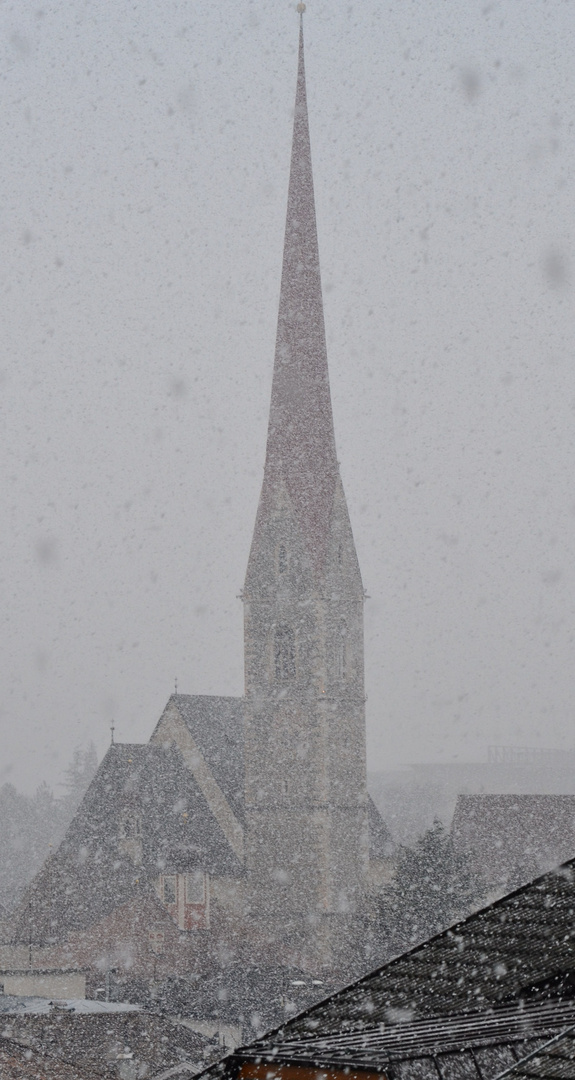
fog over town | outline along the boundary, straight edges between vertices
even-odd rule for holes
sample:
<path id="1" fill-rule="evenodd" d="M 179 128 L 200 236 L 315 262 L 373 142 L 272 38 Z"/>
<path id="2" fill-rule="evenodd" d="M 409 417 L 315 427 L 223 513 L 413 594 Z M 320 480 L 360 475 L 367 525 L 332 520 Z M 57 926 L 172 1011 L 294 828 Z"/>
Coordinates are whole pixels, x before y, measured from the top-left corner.
<path id="1" fill-rule="evenodd" d="M 183 693 L 242 693 L 241 589 L 261 480 L 279 288 L 296 51 L 293 4 L 285 2 L 122 4 L 96 10 L 85 2 L 36 4 L 21 0 L 0 12 L 3 59 L 1 265 L 3 295 L 2 442 L 5 528 L 2 532 L 2 777 L 29 791 L 42 779 L 57 784 L 74 748 L 94 741 L 101 757 L 114 720 L 119 738 L 146 741 L 176 677 Z M 573 169 L 571 12 L 569 4 L 448 0 L 440 4 L 313 1 L 306 16 L 308 89 L 329 362 L 338 450 L 366 590 L 366 667 L 369 767 L 376 770 L 411 761 L 484 761 L 488 744 L 572 747 L 574 580 L 572 214 Z"/>
<path id="2" fill-rule="evenodd" d="M 0 390 L 4 527 L 0 534 L 3 634 L 0 721 L 0 1075 L 19 1080 L 360 1080 L 575 1079 L 575 745 L 572 720 L 574 599 L 573 130 L 573 5 L 558 2 L 330 3 L 151 3 L 94 7 L 83 0 L 25 3 L 0 9 L 3 100 L 0 222 L 3 310 Z"/>

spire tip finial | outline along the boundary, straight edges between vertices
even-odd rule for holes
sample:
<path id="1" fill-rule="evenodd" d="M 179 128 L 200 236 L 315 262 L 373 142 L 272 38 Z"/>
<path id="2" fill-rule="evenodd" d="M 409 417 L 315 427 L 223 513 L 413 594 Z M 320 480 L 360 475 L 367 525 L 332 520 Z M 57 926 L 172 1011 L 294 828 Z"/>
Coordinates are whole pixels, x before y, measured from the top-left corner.
<path id="1" fill-rule="evenodd" d="M 301 2 L 297 4 L 297 11 L 300 15 L 301 17 L 306 10 L 306 4 L 302 2 Z"/>

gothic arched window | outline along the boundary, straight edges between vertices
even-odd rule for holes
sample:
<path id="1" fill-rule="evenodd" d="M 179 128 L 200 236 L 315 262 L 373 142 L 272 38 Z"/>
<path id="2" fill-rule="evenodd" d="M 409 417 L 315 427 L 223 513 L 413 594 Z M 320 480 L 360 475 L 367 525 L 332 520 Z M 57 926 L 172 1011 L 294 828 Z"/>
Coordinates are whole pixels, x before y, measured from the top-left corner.
<path id="1" fill-rule="evenodd" d="M 342 622 L 340 625 L 335 644 L 335 675 L 337 679 L 345 679 L 346 675 L 347 661 L 347 629 L 346 624 Z"/>
<path id="2" fill-rule="evenodd" d="M 280 626 L 276 628 L 274 640 L 274 652 L 275 674 L 276 681 L 283 682 L 295 679 L 295 637 L 294 632 L 289 626 Z"/>

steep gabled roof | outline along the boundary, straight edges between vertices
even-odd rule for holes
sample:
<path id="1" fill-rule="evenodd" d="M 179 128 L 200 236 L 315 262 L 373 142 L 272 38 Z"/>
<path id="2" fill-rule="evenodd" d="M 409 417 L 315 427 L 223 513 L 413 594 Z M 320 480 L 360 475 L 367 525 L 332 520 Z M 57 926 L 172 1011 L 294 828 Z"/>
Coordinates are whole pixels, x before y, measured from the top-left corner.
<path id="1" fill-rule="evenodd" d="M 237 816 L 243 817 L 244 783 L 244 700 L 240 698 L 200 695 L 172 695 L 170 699 L 177 707 L 213 775 Z"/>
<path id="2" fill-rule="evenodd" d="M 518 885 L 558 864 L 570 856 L 575 847 L 575 795 L 545 794 L 482 794 L 458 794 L 451 830 L 455 847 L 469 855 L 476 871 L 482 873 L 491 882 L 506 882 L 513 875 L 512 885 Z"/>
<path id="3" fill-rule="evenodd" d="M 15 940 L 45 942 L 71 929 L 81 929 L 102 918 L 148 888 L 162 870 L 181 872 L 198 867 L 214 875 L 240 875 L 242 869 L 195 780 L 176 749 L 154 745 L 116 744 L 110 747 L 60 846 L 31 884 L 19 909 Z M 141 824 L 141 863 L 135 864 L 120 844 L 122 817 L 127 812 L 138 814 Z"/>

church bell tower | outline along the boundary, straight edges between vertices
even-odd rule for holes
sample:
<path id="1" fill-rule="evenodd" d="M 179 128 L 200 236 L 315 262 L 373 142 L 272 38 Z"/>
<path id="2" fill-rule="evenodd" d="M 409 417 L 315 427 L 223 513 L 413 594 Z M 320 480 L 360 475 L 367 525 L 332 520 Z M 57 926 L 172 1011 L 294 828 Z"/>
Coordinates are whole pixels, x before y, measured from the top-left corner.
<path id="1" fill-rule="evenodd" d="M 248 913 L 291 962 L 312 967 L 337 963 L 343 941 L 351 944 L 366 890 L 368 859 L 363 640 L 363 587 L 336 455 L 325 336 L 306 95 L 302 21 L 300 16 L 299 59 L 279 313 L 264 476 L 243 594 L 244 608 L 246 722 L 245 734 L 245 828 Z"/>

